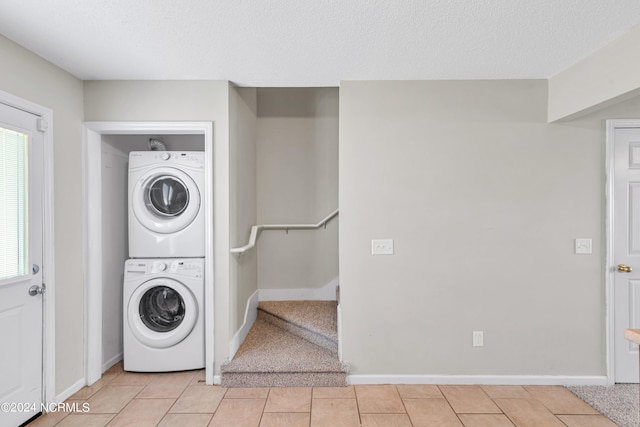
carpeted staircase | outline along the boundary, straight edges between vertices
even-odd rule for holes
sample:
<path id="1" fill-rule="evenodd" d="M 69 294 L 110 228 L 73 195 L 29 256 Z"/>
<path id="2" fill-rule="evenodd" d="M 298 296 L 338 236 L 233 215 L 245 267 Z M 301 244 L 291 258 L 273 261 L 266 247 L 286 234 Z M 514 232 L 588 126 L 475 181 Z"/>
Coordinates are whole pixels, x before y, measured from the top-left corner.
<path id="1" fill-rule="evenodd" d="M 264 301 L 259 303 L 257 319 L 233 359 L 222 368 L 222 387 L 245 387 L 346 386 L 346 371 L 338 359 L 337 310 L 337 301 Z"/>

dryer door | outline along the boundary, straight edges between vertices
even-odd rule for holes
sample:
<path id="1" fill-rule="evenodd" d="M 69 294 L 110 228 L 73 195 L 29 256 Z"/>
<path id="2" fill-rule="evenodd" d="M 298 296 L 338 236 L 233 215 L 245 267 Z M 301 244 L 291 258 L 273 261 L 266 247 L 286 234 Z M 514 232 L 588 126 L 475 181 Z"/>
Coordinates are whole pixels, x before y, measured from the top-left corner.
<path id="1" fill-rule="evenodd" d="M 128 325 L 132 333 L 141 343 L 154 348 L 167 348 L 177 344 L 187 337 L 194 327 L 198 317 L 198 305 L 193 293 L 183 284 L 175 280 L 167 278 L 155 278 L 143 283 L 134 290 L 129 299 L 127 309 Z"/>
<path id="2" fill-rule="evenodd" d="M 137 220 L 146 228 L 154 232 L 165 234 L 177 232 L 188 226 L 196 218 L 201 206 L 200 193 L 196 184 L 188 174 L 178 169 L 170 167 L 159 167 L 150 170 L 143 174 L 136 182 L 130 195 L 131 208 Z"/>

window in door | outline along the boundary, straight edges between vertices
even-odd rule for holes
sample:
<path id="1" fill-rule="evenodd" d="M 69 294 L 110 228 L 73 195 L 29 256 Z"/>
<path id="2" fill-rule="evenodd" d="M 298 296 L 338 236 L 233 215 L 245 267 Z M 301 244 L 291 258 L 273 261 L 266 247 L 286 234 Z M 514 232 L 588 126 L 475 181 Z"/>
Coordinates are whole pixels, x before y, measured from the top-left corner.
<path id="1" fill-rule="evenodd" d="M 27 165 L 28 135 L 13 130 L 0 127 L 0 194 L 4 195 L 0 199 L 0 236 L 4 236 L 0 241 L 0 280 L 21 276 L 27 274 L 28 255 L 28 202 L 27 198 L 28 192 L 28 174 Z"/>

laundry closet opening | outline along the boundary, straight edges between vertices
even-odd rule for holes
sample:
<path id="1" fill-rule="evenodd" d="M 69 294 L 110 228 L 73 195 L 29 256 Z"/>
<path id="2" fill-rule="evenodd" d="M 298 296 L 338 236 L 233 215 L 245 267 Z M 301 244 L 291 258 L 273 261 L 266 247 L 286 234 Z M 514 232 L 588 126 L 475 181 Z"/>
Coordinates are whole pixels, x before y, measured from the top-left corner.
<path id="1" fill-rule="evenodd" d="M 102 222 L 101 261 L 102 285 L 102 372 L 123 359 L 123 288 L 125 260 L 132 257 L 129 247 L 128 215 L 129 211 L 128 186 L 129 155 L 133 151 L 150 151 L 150 139 L 152 148 L 157 148 L 157 141 L 163 141 L 167 151 L 184 153 L 204 151 L 204 136 L 192 134 L 102 134 L 101 139 L 101 176 Z M 156 258 L 151 253 L 147 258 Z M 200 236 L 204 240 L 204 232 Z"/>

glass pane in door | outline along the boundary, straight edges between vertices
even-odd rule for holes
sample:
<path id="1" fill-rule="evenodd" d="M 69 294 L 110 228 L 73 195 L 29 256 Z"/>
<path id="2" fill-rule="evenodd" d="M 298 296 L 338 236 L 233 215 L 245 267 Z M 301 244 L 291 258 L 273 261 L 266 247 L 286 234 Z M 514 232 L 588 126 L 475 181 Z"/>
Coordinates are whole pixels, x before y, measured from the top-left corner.
<path id="1" fill-rule="evenodd" d="M 12 130 L 0 127 L 0 280 L 7 279 L 27 274 L 28 252 L 28 173 L 27 169 L 28 135 Z"/>

